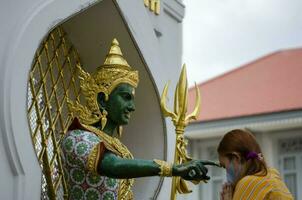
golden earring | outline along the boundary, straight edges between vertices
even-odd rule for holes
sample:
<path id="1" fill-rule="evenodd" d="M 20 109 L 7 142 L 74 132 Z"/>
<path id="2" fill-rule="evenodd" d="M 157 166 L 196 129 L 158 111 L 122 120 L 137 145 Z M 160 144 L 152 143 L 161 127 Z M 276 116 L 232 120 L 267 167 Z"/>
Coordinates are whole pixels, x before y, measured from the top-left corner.
<path id="1" fill-rule="evenodd" d="M 101 118 L 101 129 L 103 130 L 107 122 L 107 114 L 108 114 L 106 110 L 104 108 Z"/>
<path id="2" fill-rule="evenodd" d="M 122 135 L 123 127 L 122 126 L 118 126 L 117 133 L 119 137 L 120 139 Z"/>

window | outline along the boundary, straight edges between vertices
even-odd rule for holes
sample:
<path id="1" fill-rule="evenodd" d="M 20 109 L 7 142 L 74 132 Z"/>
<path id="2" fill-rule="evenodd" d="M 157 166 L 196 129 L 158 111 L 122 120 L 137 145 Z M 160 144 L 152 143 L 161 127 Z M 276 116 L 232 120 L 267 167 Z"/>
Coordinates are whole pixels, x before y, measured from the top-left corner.
<path id="1" fill-rule="evenodd" d="M 282 176 L 284 181 L 291 192 L 297 200 L 302 200 L 302 191 L 301 187 L 297 187 L 302 184 L 302 138 L 288 138 L 286 139 L 280 139 L 278 143 L 279 153 L 280 153 L 279 160 L 279 165 Z"/>

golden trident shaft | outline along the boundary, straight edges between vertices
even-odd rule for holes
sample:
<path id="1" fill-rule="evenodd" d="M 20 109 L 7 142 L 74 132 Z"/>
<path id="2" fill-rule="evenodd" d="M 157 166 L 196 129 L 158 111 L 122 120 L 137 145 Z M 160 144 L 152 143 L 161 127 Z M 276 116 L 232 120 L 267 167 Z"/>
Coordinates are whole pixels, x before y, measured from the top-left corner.
<path id="1" fill-rule="evenodd" d="M 187 142 L 184 137 L 184 130 L 187 125 L 191 119 L 195 120 L 198 115 L 200 111 L 200 91 L 195 83 L 196 95 L 196 100 L 195 107 L 192 113 L 186 116 L 188 99 L 187 100 L 188 92 L 188 84 L 187 79 L 186 68 L 185 63 L 182 68 L 181 74 L 178 82 L 176 88 L 174 96 L 174 112 L 171 112 L 167 107 L 166 102 L 167 98 L 167 94 L 169 83 L 166 84 L 163 91 L 161 99 L 161 108 L 163 113 L 165 117 L 171 117 L 173 123 L 175 127 L 176 136 L 176 140 L 174 160 L 174 164 L 181 164 L 192 160 L 192 158 L 188 156 L 186 148 Z M 181 194 L 192 192 L 188 187 L 184 179 L 177 177 L 173 177 L 172 181 L 171 194 L 171 200 L 176 200 L 177 192 Z"/>

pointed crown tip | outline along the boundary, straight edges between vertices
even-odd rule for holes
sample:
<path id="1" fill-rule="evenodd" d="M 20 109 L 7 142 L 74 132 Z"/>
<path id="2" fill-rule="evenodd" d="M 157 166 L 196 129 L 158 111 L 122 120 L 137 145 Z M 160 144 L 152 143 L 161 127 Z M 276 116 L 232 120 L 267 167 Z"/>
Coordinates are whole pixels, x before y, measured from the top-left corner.
<path id="1" fill-rule="evenodd" d="M 117 39 L 115 37 L 112 41 L 112 45 L 119 45 L 119 43 Z"/>
<path id="2" fill-rule="evenodd" d="M 112 41 L 110 49 L 105 59 L 105 61 L 103 65 L 100 67 L 106 67 L 121 66 L 125 67 L 130 68 L 130 67 L 126 60 L 124 59 L 123 54 L 119 45 L 119 43 L 117 39 L 115 37 Z"/>

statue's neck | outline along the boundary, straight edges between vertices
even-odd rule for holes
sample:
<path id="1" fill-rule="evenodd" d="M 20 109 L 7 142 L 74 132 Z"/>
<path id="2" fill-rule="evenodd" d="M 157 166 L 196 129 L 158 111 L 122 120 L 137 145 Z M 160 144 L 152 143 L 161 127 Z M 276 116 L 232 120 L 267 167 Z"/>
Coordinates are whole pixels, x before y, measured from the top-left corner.
<path id="1" fill-rule="evenodd" d="M 118 126 L 113 123 L 108 123 L 107 121 L 106 125 L 103 130 L 105 133 L 111 136 L 113 136 L 115 131 L 117 127 Z"/>
<path id="2" fill-rule="evenodd" d="M 114 122 L 107 118 L 107 122 L 103 130 L 102 131 L 106 133 L 108 135 L 113 136 L 115 131 L 116 131 L 117 127 L 117 126 Z M 98 122 L 93 125 L 94 127 L 100 129 L 101 131 L 101 124 L 102 123 Z"/>

